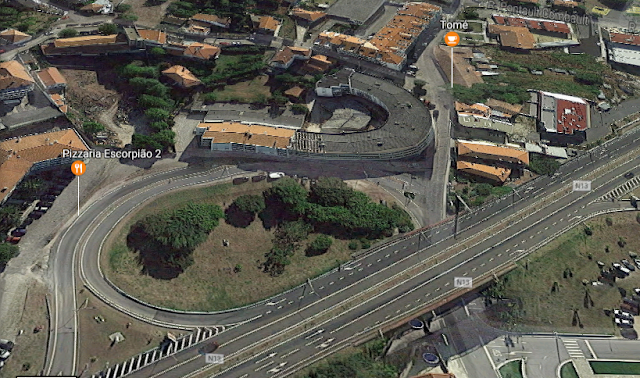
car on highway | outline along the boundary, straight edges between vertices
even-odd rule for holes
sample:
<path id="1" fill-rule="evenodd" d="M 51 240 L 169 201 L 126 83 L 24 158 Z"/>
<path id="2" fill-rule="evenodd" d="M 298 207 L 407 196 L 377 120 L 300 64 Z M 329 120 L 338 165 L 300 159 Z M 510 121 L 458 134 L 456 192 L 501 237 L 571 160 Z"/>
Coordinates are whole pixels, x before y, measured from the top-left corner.
<path id="1" fill-rule="evenodd" d="M 633 323 L 630 320 L 626 319 L 616 318 L 614 323 L 620 327 L 629 328 L 633 327 Z"/>
<path id="2" fill-rule="evenodd" d="M 634 320 L 633 315 L 628 312 L 623 311 L 619 309 L 614 309 L 613 312 L 616 318 L 627 319 L 631 321 L 632 323 Z"/>
<path id="3" fill-rule="evenodd" d="M 634 177 L 634 173 L 632 172 L 628 172 L 624 174 L 624 178 L 629 179 L 633 178 Z"/>
<path id="4" fill-rule="evenodd" d="M 333 342 L 336 339 L 332 338 L 330 339 L 329 339 L 325 342 L 317 346 L 317 348 L 323 349 L 328 347 L 332 341 Z"/>
<path id="5" fill-rule="evenodd" d="M 12 351 L 15 344 L 11 341 L 6 339 L 0 339 L 0 349 L 6 350 L 8 351 Z"/>
<path id="6" fill-rule="evenodd" d="M 635 271 L 636 269 L 637 268 L 626 259 L 624 259 L 620 261 L 625 267 L 631 271 Z"/>
<path id="7" fill-rule="evenodd" d="M 269 370 L 266 372 L 270 374 L 275 374 L 281 371 L 283 369 L 279 368 L 273 368 Z"/>

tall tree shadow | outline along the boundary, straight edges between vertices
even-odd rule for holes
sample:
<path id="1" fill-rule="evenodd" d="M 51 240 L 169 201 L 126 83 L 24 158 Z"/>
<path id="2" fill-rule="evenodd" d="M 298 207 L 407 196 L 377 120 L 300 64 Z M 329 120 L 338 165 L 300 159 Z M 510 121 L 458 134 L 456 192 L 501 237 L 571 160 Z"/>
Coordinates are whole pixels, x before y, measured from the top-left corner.
<path id="1" fill-rule="evenodd" d="M 139 222 L 132 226 L 127 237 L 127 246 L 132 250 L 138 253 L 138 261 L 142 266 L 142 273 L 150 276 L 155 279 L 170 280 L 179 276 L 189 266 L 193 263 L 192 251 L 177 251 L 155 241 L 144 229 L 142 224 Z"/>

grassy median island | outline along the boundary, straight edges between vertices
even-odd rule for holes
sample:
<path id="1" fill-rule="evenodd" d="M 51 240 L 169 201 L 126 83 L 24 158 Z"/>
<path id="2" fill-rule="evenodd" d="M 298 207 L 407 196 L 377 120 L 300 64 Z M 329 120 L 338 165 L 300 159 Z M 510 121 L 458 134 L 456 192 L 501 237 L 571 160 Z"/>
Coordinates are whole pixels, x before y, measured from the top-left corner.
<path id="1" fill-rule="evenodd" d="M 600 272 L 597 261 L 605 263 L 607 268 L 611 267 L 611 263 L 630 258 L 629 253 L 640 252 L 640 241 L 637 237 L 640 227 L 636 212 L 626 212 L 600 216 L 583 223 L 573 219 L 576 227 L 519 262 L 519 267 L 501 278 L 483 293 L 494 303 L 489 317 L 496 325 L 514 331 L 549 331 L 611 334 L 617 332 L 611 317 L 606 315 L 606 310 L 620 307 L 624 294 L 631 295 L 633 287 L 640 287 L 640 273 L 637 269 L 626 278 L 616 280 L 613 286 L 607 284 L 595 286 L 591 284 L 598 279 Z"/>
<path id="2" fill-rule="evenodd" d="M 640 375 L 640 362 L 631 362 L 609 361 L 589 361 L 590 364 L 595 374 L 608 374 L 631 375 Z"/>
<path id="3" fill-rule="evenodd" d="M 503 378 L 523 378 L 522 371 L 522 361 L 519 359 L 508 362 L 502 366 L 499 370 L 500 376 Z"/>
<path id="4" fill-rule="evenodd" d="M 262 182 L 233 185 L 228 184 L 184 190 L 159 197 L 146 204 L 119 225 L 110 236 L 101 263 L 108 278 L 124 291 L 148 303 L 175 309 L 197 311 L 212 311 L 228 309 L 252 303 L 283 291 L 331 269 L 348 259 L 355 249 L 368 247 L 372 240 L 392 235 L 394 228 L 405 232 L 413 228 L 408 214 L 394 205 L 390 207 L 372 202 L 364 193 L 354 191 L 338 179 L 321 179 L 310 191 L 292 179 L 286 178 L 272 183 Z M 181 219 L 187 213 L 199 218 L 201 209 L 213 209 L 212 204 L 224 211 L 214 229 L 185 254 L 181 254 L 181 247 L 192 243 L 186 240 L 194 236 L 191 226 L 182 226 L 192 221 L 169 222 L 169 218 Z"/>

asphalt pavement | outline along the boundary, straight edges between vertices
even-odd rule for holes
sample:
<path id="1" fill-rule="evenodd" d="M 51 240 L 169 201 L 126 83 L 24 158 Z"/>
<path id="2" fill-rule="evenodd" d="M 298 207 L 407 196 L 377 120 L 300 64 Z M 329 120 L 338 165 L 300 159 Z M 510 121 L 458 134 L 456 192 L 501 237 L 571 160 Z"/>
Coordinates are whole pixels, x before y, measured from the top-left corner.
<path id="1" fill-rule="evenodd" d="M 349 267 L 312 280 L 315 293 L 310 295 L 310 288 L 305 285 L 242 310 L 215 314 L 183 314 L 157 309 L 150 309 L 123 296 L 102 280 L 95 255 L 102 238 L 129 207 L 128 200 L 135 204 L 146 198 L 186 184 L 209 181 L 197 176 L 169 183 L 166 177 L 148 180 L 145 184 L 156 183 L 150 189 L 125 197 L 133 190 L 126 187 L 107 196 L 95 206 L 95 211 L 85 210 L 80 219 L 87 224 L 77 229 L 93 232 L 92 236 L 85 239 L 79 235 L 62 239 L 60 251 L 73 250 L 76 245 L 84 246 L 80 251 L 84 274 L 91 287 L 110 302 L 130 313 L 155 321 L 189 326 L 223 324 L 231 326 L 216 338 L 222 345 L 220 351 L 231 356 L 238 351 L 262 343 L 290 327 L 313 318 L 328 308 L 334 308 L 409 268 L 474 235 L 513 212 L 521 210 L 532 201 L 570 184 L 572 180 L 608 163 L 612 157 L 630 151 L 639 138 L 634 133 L 599 147 L 592 162 L 588 154 L 561 168 L 558 176 L 541 178 L 519 190 L 518 194 L 488 205 L 477 212 L 459 219 L 457 238 L 453 237 L 456 222 L 450 222 L 403 239 L 351 263 Z M 594 211 L 623 206 L 619 203 L 600 202 L 589 205 L 592 201 L 625 181 L 622 174 L 640 165 L 640 158 L 607 170 L 601 178 L 594 180 L 593 191 L 589 193 L 572 192 L 551 204 L 545 205 L 484 240 L 383 291 L 373 298 L 351 306 L 337 316 L 321 324 L 314 323 L 308 327 L 322 327 L 336 335 L 335 342 L 348 343 L 386 321 L 394 319 L 408 311 L 413 311 L 451 292 L 453 276 L 478 277 L 524 255 L 525 251 L 542 243 L 563 226 L 571 226 Z M 173 359 L 161 361 L 132 375 L 136 377 L 165 376 L 170 377 L 184 377 L 205 366 L 204 360 L 185 352 L 177 365 Z M 292 353 L 283 373 L 302 360 L 335 346 Z M 223 376 L 241 376 L 248 373 L 249 361 Z M 100 210 L 107 208 L 115 203 L 114 215 L 100 214 Z M 294 349 L 299 336 L 281 345 Z M 85 227 L 95 219 L 100 220 L 96 229 Z M 232 326 L 244 321 L 250 321 L 240 326 Z M 332 337 L 323 337 L 324 343 Z M 166 371 L 158 375 L 149 373 Z"/>

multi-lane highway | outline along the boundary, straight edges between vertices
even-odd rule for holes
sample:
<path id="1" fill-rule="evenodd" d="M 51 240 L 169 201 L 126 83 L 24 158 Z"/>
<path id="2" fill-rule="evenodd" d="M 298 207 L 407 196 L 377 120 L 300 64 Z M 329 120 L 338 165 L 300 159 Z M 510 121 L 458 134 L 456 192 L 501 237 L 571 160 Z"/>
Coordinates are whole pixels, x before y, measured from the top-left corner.
<path id="1" fill-rule="evenodd" d="M 230 377 L 283 375 L 308 359 L 314 359 L 324 352 L 331 352 L 353 340 L 355 336 L 447 296 L 453 289 L 453 277 L 466 276 L 477 278 L 507 264 L 554 235 L 558 231 L 599 210 L 606 210 L 619 205 L 608 202 L 588 205 L 595 199 L 625 182 L 622 174 L 640 165 L 640 159 L 630 156 L 627 163 L 612 163 L 613 159 L 631 151 L 640 138 L 635 132 L 612 141 L 581 157 L 565 164 L 556 176 L 540 178 L 520 188 L 512 195 L 459 219 L 457 238 L 453 237 L 455 222 L 450 222 L 390 243 L 340 269 L 313 280 L 311 286 L 305 285 L 283 294 L 241 310 L 212 314 L 188 314 L 152 308 L 122 295 L 104 280 L 99 268 L 97 255 L 104 238 L 119 220 L 133 208 L 149 198 L 181 187 L 211 182 L 243 172 L 233 168 L 183 177 L 185 172 L 176 171 L 141 179 L 113 191 L 83 210 L 82 214 L 59 240 L 52 266 L 55 280 L 54 321 L 49 372 L 70 374 L 76 367 L 77 326 L 75 313 L 73 262 L 76 255 L 82 278 L 89 288 L 111 305 L 134 316 L 164 325 L 187 327 L 210 325 L 227 325 L 229 329 L 216 338 L 222 345 L 219 351 L 227 356 L 227 363 L 214 369 Z M 175 355 L 175 359 L 163 360 L 132 374 L 137 377 L 202 377 L 212 375 L 214 370 L 191 374 L 206 367 L 204 358 L 191 349 Z M 599 168 L 590 193 L 564 192 L 572 180 L 584 177 Z"/>

